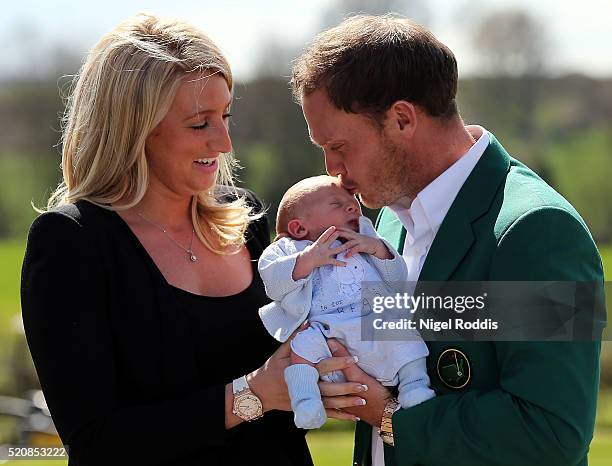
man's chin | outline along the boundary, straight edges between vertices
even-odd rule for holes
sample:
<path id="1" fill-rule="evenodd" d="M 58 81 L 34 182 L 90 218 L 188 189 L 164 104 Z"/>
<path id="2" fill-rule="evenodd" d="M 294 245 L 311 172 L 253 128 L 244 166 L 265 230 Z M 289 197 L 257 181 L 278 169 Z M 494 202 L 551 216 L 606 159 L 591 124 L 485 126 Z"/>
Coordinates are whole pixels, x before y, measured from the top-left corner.
<path id="1" fill-rule="evenodd" d="M 366 196 L 362 193 L 357 193 L 358 200 L 359 200 L 361 204 L 370 209 L 377 209 L 381 208 L 385 206 L 384 202 L 383 204 L 379 199 L 373 199 Z"/>

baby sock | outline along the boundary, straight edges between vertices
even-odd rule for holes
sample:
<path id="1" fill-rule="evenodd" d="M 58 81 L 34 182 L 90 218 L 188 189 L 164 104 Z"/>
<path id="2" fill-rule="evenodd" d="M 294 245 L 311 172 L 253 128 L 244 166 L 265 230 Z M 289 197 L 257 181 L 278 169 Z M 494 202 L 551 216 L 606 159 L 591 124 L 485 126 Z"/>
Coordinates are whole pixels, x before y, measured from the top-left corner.
<path id="1" fill-rule="evenodd" d="M 402 366 L 398 373 L 399 383 L 399 391 L 398 400 L 403 409 L 413 406 L 435 397 L 435 392 L 429 387 L 430 381 L 427 372 L 425 358 L 420 358 Z"/>
<path id="2" fill-rule="evenodd" d="M 294 422 L 297 427 L 305 429 L 313 429 L 321 427 L 327 419 L 324 407 L 322 401 L 318 385 L 319 375 L 317 369 L 307 364 L 294 364 L 287 367 L 284 372 L 284 377 L 288 387 L 292 410 L 294 411 Z"/>

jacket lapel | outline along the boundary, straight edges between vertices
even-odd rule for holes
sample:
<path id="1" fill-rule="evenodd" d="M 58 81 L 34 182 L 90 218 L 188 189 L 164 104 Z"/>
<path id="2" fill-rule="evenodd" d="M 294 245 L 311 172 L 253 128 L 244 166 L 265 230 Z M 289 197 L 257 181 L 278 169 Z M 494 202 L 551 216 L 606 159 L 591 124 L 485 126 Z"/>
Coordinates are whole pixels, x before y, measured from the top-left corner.
<path id="1" fill-rule="evenodd" d="M 449 279 L 469 250 L 474 242 L 474 235 L 469 217 L 466 215 L 466 211 L 458 206 L 457 208 L 451 207 L 436 235 L 419 276 L 419 281 L 445 281 Z"/>
<path id="2" fill-rule="evenodd" d="M 505 177 L 510 165 L 510 156 L 491 133 L 491 141 L 474 169 L 462 187 L 450 208 L 440 227 L 432 244 L 419 278 L 420 281 L 444 281 L 449 279 L 469 250 L 476 239 L 472 227 L 472 223 L 489 209 L 499 185 Z M 387 207 L 381 211 L 377 223 L 377 231 L 383 237 L 401 253 L 403 249 L 406 235 L 406 230 L 392 210 Z"/>
<path id="3" fill-rule="evenodd" d="M 443 221 L 431 247 L 418 281 L 444 281 L 450 279 L 476 239 L 472 226 L 473 222 L 489 210 L 495 196 L 509 169 L 510 157 L 495 137 L 491 133 L 491 141 L 474 169 L 462 187 Z M 401 253 L 404 246 L 406 231 L 397 216 L 386 206 L 380 213 L 376 224 L 378 233 Z M 369 465 L 371 456 L 371 427 L 363 422 L 358 422 L 355 434 L 355 448 L 354 461 Z M 395 459 L 391 448 L 385 446 L 385 465 L 393 465 Z"/>
<path id="4" fill-rule="evenodd" d="M 419 277 L 419 281 L 444 281 L 449 280 L 471 247 L 475 240 L 472 223 L 489 210 L 500 184 L 507 174 L 511 158 L 491 133 L 491 141 L 474 169 L 460 190 L 443 221 L 435 237 Z"/>

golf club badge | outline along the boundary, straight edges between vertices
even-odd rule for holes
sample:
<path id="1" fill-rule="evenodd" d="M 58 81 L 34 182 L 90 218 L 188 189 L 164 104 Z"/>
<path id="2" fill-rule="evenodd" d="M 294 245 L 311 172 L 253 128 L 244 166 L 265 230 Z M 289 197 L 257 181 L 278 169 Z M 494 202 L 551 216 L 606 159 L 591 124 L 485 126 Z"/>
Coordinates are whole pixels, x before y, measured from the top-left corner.
<path id="1" fill-rule="evenodd" d="M 469 360 L 463 352 L 455 348 L 448 348 L 439 355 L 437 362 L 437 373 L 439 378 L 443 384 L 453 389 L 460 389 L 466 386 L 471 379 L 471 368 Z"/>

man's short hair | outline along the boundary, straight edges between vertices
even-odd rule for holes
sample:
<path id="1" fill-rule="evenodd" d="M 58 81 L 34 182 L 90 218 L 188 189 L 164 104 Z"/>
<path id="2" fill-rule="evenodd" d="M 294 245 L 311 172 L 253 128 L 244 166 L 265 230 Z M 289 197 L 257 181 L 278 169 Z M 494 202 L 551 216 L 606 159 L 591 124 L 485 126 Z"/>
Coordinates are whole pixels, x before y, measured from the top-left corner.
<path id="1" fill-rule="evenodd" d="M 331 102 L 338 108 L 350 113 L 366 113 L 380 121 L 383 114 L 397 100 L 406 100 L 423 108 L 430 116 L 451 118 L 458 113 L 455 100 L 458 76 L 456 60 L 451 50 L 443 44 L 427 29 L 407 19 L 391 15 L 376 16 L 368 15 L 358 15 L 347 19 L 337 26 L 319 34 L 307 50 L 294 63 L 291 82 L 292 90 L 298 104 L 302 98 L 321 88 L 326 91 Z"/>

